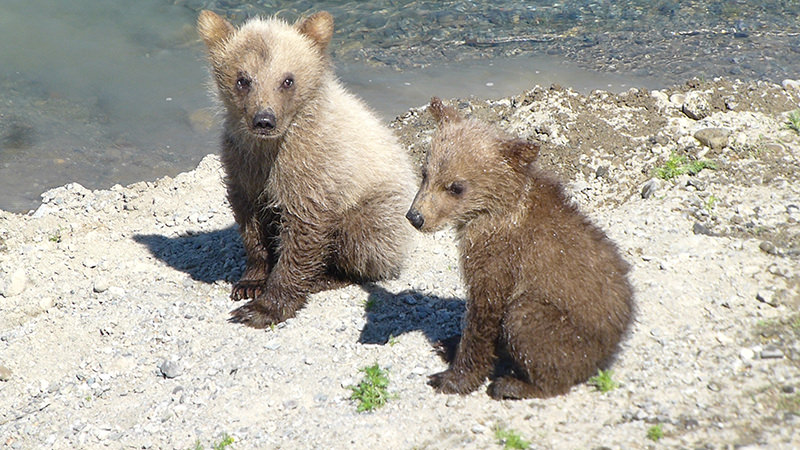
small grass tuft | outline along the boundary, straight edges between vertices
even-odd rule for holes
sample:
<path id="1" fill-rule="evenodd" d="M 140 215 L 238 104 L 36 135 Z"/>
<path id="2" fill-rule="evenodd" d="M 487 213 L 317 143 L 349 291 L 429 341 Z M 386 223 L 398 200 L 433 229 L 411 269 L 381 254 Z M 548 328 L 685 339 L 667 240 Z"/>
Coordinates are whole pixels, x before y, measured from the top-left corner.
<path id="1" fill-rule="evenodd" d="M 221 440 L 217 443 L 212 443 L 212 450 L 224 450 L 230 446 L 234 443 L 234 438 L 226 433 L 222 433 Z M 193 450 L 205 450 L 199 439 L 195 443 Z"/>
<path id="2" fill-rule="evenodd" d="M 785 128 L 795 131 L 795 133 L 800 134 L 800 108 L 789 113 L 787 122 L 785 122 Z"/>
<path id="3" fill-rule="evenodd" d="M 505 449 L 527 449 L 531 443 L 523 439 L 519 433 L 513 430 L 499 427 L 495 429 L 495 436 L 499 444 L 503 445 Z"/>
<path id="4" fill-rule="evenodd" d="M 379 304 L 379 302 L 378 298 L 372 295 L 370 295 L 363 303 L 365 311 L 367 312 L 371 312 L 375 310 Z"/>
<path id="5" fill-rule="evenodd" d="M 647 432 L 647 438 L 655 442 L 659 441 L 664 435 L 663 429 L 661 424 L 657 424 L 650 427 Z"/>
<path id="6" fill-rule="evenodd" d="M 48 239 L 50 242 L 59 243 L 62 241 L 62 229 L 60 228 L 50 235 Z"/>
<path id="7" fill-rule="evenodd" d="M 390 397 L 388 390 L 389 381 L 387 372 L 379 367 L 377 363 L 372 366 L 366 367 L 360 370 L 365 375 L 361 382 L 355 386 L 349 386 L 352 391 L 351 399 L 359 402 L 357 409 L 358 412 L 370 411 L 384 406 Z"/>
<path id="8" fill-rule="evenodd" d="M 589 379 L 589 383 L 595 386 L 598 391 L 605 393 L 619 387 L 619 383 L 612 379 L 613 372 L 609 370 L 598 370 L 598 374 Z"/>
<path id="9" fill-rule="evenodd" d="M 707 212 L 712 213 L 714 208 L 719 201 L 720 199 L 715 196 L 712 194 L 707 197 L 705 201 L 704 207 Z"/>
<path id="10" fill-rule="evenodd" d="M 664 180 L 668 180 L 684 174 L 695 175 L 705 169 L 717 170 L 717 164 L 710 160 L 699 160 L 689 161 L 687 157 L 676 153 L 672 153 L 662 166 L 654 169 L 655 176 Z"/>

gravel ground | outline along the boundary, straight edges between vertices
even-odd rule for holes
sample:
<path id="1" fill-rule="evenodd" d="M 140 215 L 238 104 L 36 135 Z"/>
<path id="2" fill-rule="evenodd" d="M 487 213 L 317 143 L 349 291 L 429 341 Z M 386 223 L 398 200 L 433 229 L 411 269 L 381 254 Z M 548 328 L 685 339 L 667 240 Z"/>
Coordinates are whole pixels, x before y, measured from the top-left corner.
<path id="1" fill-rule="evenodd" d="M 603 394 L 587 383 L 558 398 L 494 402 L 482 390 L 466 396 L 439 396 L 426 384 L 427 376 L 445 368 L 433 344 L 458 333 L 464 298 L 451 231 L 419 236 L 404 273 L 396 280 L 315 294 L 297 317 L 270 330 L 254 330 L 228 322 L 230 285 L 243 271 L 243 250 L 224 196 L 218 157 L 208 155 L 195 170 L 170 178 L 92 192 L 74 183 L 44 193 L 42 206 L 27 216 L 0 211 L 0 444 L 9 448 L 195 448 L 197 442 L 208 448 L 230 434 L 236 448 L 501 448 L 494 429 L 513 429 L 538 449 L 678 447 L 709 448 L 798 448 L 800 440 L 800 270 L 800 136 L 783 125 L 800 100 L 797 82 L 774 84 L 695 80 L 663 91 L 595 92 L 587 96 L 559 87 L 537 87 L 518 96 L 486 102 L 453 100 L 461 110 L 543 143 L 541 164 L 561 176 L 578 204 L 615 240 L 631 266 L 637 305 L 636 318 L 612 371 L 619 387 Z M 389 372 L 391 398 L 384 408 L 359 414 L 347 388 L 361 380 L 360 369 L 376 363 Z M 423 109 L 414 109 L 391 124 L 418 160 L 432 133 L 432 121 Z M 664 181 L 652 176 L 671 154 L 714 161 L 718 167 Z M 647 439 L 648 430 L 659 424 L 665 435 L 657 442 Z"/>

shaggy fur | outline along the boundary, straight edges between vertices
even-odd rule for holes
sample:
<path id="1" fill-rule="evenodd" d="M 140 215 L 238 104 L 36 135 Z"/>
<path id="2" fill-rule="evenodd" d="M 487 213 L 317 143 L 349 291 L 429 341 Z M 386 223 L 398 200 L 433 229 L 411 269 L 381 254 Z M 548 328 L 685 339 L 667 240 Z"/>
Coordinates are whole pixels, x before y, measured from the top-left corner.
<path id="1" fill-rule="evenodd" d="M 490 374 L 499 355 L 510 356 L 513 373 L 494 379 L 487 391 L 492 398 L 547 397 L 566 393 L 572 385 L 584 381 L 610 360 L 630 321 L 633 307 L 632 289 L 626 278 L 628 267 L 611 241 L 569 202 L 560 185 L 532 164 L 538 153 L 538 146 L 506 135 L 484 123 L 460 117 L 454 109 L 433 98 L 429 109 L 440 124 L 427 157 L 421 186 L 407 215 L 413 225 L 423 231 L 435 231 L 452 222 L 457 232 L 461 265 L 468 290 L 465 327 L 449 370 L 431 376 L 430 384 L 443 393 L 468 393 L 478 388 Z"/>
<path id="2" fill-rule="evenodd" d="M 247 261 L 245 272 L 232 291 L 233 300 L 253 299 L 233 312 L 232 320 L 260 328 L 289 319 L 305 302 L 309 294 L 355 281 L 376 280 L 398 275 L 411 227 L 403 217 L 415 182 L 409 159 L 389 130 L 384 127 L 362 102 L 344 90 L 334 75 L 326 50 L 333 33 L 333 16 L 322 11 L 292 25 L 278 19 L 251 19 L 238 29 L 212 11 L 202 11 L 198 20 L 198 30 L 207 47 L 214 80 L 226 112 L 221 146 L 229 200 L 245 246 Z"/>

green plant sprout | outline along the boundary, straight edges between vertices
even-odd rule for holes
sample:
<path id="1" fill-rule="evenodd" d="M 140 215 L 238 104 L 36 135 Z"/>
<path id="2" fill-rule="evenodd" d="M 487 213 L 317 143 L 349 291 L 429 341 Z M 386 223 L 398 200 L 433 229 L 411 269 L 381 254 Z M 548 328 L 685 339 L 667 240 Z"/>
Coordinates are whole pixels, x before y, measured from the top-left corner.
<path id="1" fill-rule="evenodd" d="M 598 370 L 598 374 L 589 379 L 589 383 L 595 386 L 598 391 L 605 393 L 619 387 L 619 383 L 612 379 L 613 372 L 609 370 Z"/>
<path id="2" fill-rule="evenodd" d="M 499 443 L 502 444 L 504 449 L 517 449 L 521 450 L 529 447 L 530 443 L 522 438 L 520 434 L 514 430 L 497 427 L 495 430 L 495 436 Z"/>
<path id="3" fill-rule="evenodd" d="M 387 389 L 389 384 L 388 373 L 384 370 L 382 370 L 377 363 L 371 366 L 359 370 L 365 374 L 361 382 L 355 386 L 349 386 L 352 391 L 351 399 L 358 401 L 357 412 L 371 411 L 384 406 L 390 397 Z"/>

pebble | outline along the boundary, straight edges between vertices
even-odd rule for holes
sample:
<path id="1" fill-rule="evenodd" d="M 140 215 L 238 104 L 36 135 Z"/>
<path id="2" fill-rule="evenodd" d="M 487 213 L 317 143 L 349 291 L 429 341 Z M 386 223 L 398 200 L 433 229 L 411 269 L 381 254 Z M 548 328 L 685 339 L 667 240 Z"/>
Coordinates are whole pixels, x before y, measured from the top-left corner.
<path id="1" fill-rule="evenodd" d="M 482 434 L 489 430 L 486 426 L 480 424 L 475 424 L 471 429 L 472 432 L 476 434 Z"/>
<path id="2" fill-rule="evenodd" d="M 96 293 L 100 293 L 104 292 L 110 288 L 110 282 L 108 278 L 102 276 L 96 278 L 93 284 L 93 291 Z"/>
<path id="3" fill-rule="evenodd" d="M 714 150 L 720 150 L 728 145 L 728 139 L 731 133 L 730 130 L 719 128 L 704 128 L 696 132 L 694 136 L 700 143 Z"/>
<path id="4" fill-rule="evenodd" d="M 283 403 L 283 405 L 284 409 L 291 410 L 296 409 L 299 405 L 297 400 L 288 400 Z"/>
<path id="5" fill-rule="evenodd" d="M 786 90 L 800 90 L 800 80 L 785 79 L 781 82 L 782 87 Z"/>
<path id="6" fill-rule="evenodd" d="M 761 359 L 780 359 L 784 357 L 783 352 L 779 349 L 775 347 L 767 347 L 761 351 L 759 355 Z"/>
<path id="7" fill-rule="evenodd" d="M 693 91 L 688 93 L 687 93 L 682 106 L 682 110 L 687 117 L 696 120 L 702 120 L 710 115 L 711 111 L 709 95 L 703 92 Z"/>
<path id="8" fill-rule="evenodd" d="M 778 252 L 779 253 L 777 248 L 772 242 L 768 241 L 763 241 L 759 244 L 759 248 L 766 253 L 772 255 L 778 255 Z"/>
<path id="9" fill-rule="evenodd" d="M 647 199 L 651 197 L 656 191 L 660 189 L 661 185 L 660 179 L 652 178 L 646 182 L 643 186 L 641 190 L 641 196 L 643 199 Z"/>
<path id="10" fill-rule="evenodd" d="M 18 267 L 7 279 L 4 287 L 0 294 L 5 297 L 12 297 L 21 294 L 27 288 L 28 279 L 23 267 Z"/>
<path id="11" fill-rule="evenodd" d="M 6 367 L 1 365 L 0 366 L 0 382 L 5 382 L 10 380 L 12 375 L 12 371 Z"/>
<path id="12" fill-rule="evenodd" d="M 704 225 L 698 222 L 695 222 L 692 229 L 694 234 L 697 235 L 701 235 L 714 236 L 715 234 L 711 231 Z"/>
<path id="13" fill-rule="evenodd" d="M 742 348 L 739 353 L 739 357 L 744 361 L 751 361 L 755 358 L 756 354 L 755 351 L 749 348 Z"/>
<path id="14" fill-rule="evenodd" d="M 165 360 L 159 365 L 159 369 L 164 378 L 168 378 L 170 379 L 175 378 L 181 375 L 183 371 L 181 365 L 177 361 L 171 360 Z"/>

